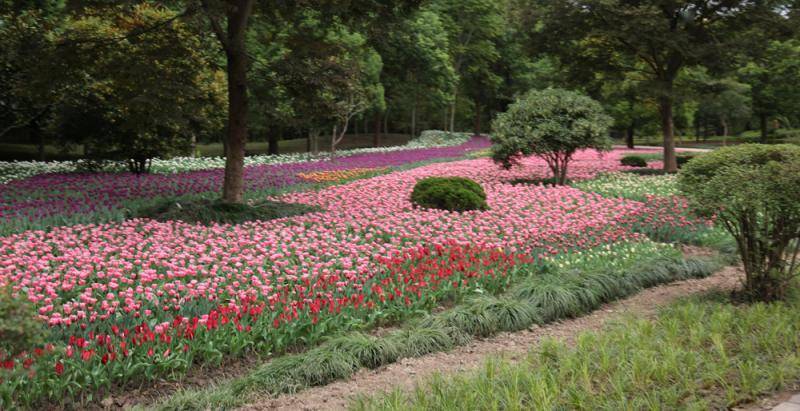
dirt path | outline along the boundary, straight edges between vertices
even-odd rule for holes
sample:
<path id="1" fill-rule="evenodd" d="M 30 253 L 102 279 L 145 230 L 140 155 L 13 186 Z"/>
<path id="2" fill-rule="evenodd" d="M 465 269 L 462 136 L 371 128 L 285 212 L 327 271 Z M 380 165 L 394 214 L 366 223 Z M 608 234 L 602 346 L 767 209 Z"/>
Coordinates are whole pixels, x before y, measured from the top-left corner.
<path id="1" fill-rule="evenodd" d="M 417 358 L 408 358 L 376 370 L 361 370 L 348 380 L 336 382 L 326 386 L 310 388 L 293 395 L 286 395 L 275 398 L 260 398 L 242 410 L 330 410 L 345 409 L 353 398 L 359 395 L 375 394 L 399 388 L 407 390 L 413 389 L 416 383 L 437 372 L 448 373 L 467 371 L 482 365 L 487 356 L 502 355 L 513 361 L 524 357 L 531 348 L 544 337 L 554 337 L 572 341 L 581 332 L 600 329 L 606 322 L 627 313 L 643 316 L 652 316 L 659 307 L 669 303 L 680 297 L 716 289 L 732 290 L 739 284 L 742 274 L 738 268 L 728 267 L 706 279 L 681 281 L 648 289 L 626 299 L 609 304 L 583 317 L 562 321 L 516 333 L 503 333 L 489 339 L 477 340 L 470 344 L 453 350 Z"/>

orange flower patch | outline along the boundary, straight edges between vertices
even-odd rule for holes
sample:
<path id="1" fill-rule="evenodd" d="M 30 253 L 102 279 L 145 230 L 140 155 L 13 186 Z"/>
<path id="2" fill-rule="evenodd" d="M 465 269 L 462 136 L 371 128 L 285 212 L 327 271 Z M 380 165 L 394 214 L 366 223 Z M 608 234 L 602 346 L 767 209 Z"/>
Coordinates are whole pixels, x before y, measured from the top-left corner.
<path id="1" fill-rule="evenodd" d="M 388 169 L 388 167 L 381 167 L 379 168 L 356 168 L 341 170 L 318 171 L 314 172 L 300 173 L 297 174 L 298 177 L 306 181 L 323 183 L 321 182 L 335 182 L 354 178 L 375 172 L 384 171 Z"/>

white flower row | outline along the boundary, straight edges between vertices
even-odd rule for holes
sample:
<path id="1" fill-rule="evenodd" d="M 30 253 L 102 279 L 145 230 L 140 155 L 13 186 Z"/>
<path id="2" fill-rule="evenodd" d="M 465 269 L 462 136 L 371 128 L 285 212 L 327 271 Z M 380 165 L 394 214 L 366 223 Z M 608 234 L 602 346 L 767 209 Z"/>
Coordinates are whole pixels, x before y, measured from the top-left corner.
<path id="1" fill-rule="evenodd" d="M 418 149 L 461 145 L 470 139 L 470 133 L 453 133 L 434 130 L 423 131 L 419 137 L 402 146 L 351 149 L 337 151 L 336 156 L 341 157 L 350 156 L 358 154 L 388 152 L 412 149 Z M 26 161 L 0 162 L 0 184 L 4 184 L 10 181 L 28 178 L 39 174 L 63 172 L 73 172 L 79 169 L 80 161 L 52 161 L 48 162 Z M 176 157 L 169 159 L 152 159 L 151 172 L 165 174 L 220 168 L 224 168 L 225 157 Z M 299 153 L 276 155 L 258 155 L 245 157 L 245 166 L 284 164 L 318 161 L 328 158 L 330 154 L 325 152 L 314 155 L 307 153 Z M 104 167 L 104 171 L 125 171 L 124 165 L 116 164 L 111 164 Z"/>

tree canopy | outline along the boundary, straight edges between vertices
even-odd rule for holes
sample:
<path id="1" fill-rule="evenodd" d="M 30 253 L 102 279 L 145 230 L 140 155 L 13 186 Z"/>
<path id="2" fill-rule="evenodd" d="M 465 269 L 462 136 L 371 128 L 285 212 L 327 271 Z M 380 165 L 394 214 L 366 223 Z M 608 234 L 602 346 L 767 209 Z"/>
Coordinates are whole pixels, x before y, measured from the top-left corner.
<path id="1" fill-rule="evenodd" d="M 35 144 L 42 159 L 45 145 L 80 146 L 99 157 L 144 161 L 148 158 L 191 154 L 195 143 L 224 142 L 227 165 L 223 197 L 230 202 L 241 202 L 243 163 L 247 141 L 269 141 L 270 153 L 278 153 L 278 140 L 305 138 L 308 151 L 332 150 L 351 133 L 372 134 L 376 146 L 385 132 L 415 135 L 424 129 L 467 130 L 478 133 L 492 129 L 497 115 L 530 89 L 564 88 L 579 91 L 599 101 L 614 120 L 610 133 L 633 147 L 635 137 L 661 134 L 666 169 L 675 170 L 675 138 L 758 131 L 766 141 L 773 129 L 800 125 L 798 3 L 791 0 L 741 1 L 677 0 L 468 0 L 353 0 L 349 1 L 179 0 L 154 3 L 142 1 L 0 0 L 0 6 L 0 134 L 0 142 Z"/>

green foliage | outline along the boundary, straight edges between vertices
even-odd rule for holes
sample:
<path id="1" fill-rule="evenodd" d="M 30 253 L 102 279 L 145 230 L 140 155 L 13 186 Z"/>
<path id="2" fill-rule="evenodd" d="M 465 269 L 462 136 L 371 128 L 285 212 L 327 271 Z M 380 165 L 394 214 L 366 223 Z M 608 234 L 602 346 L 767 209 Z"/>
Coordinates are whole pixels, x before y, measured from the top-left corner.
<path id="1" fill-rule="evenodd" d="M 800 116 L 797 107 L 800 107 L 800 83 L 796 82 L 800 75 L 800 67 L 797 63 L 800 59 L 800 40 L 794 39 L 785 41 L 771 40 L 766 47 L 760 47 L 761 56 L 747 61 L 738 71 L 738 76 L 744 83 L 748 84 L 754 112 L 760 119 L 762 128 L 761 137 L 762 142 L 767 142 L 769 130 L 766 122 L 771 118 L 779 116 Z"/>
<path id="2" fill-rule="evenodd" d="M 55 126 L 63 144 L 83 144 L 89 157 L 130 161 L 132 171 L 145 172 L 147 159 L 188 153 L 193 140 L 202 139 L 204 133 L 220 133 L 224 119 L 225 92 L 224 73 L 210 68 L 213 61 L 207 50 L 214 49 L 207 39 L 199 36 L 182 20 L 174 20 L 157 31 L 147 29 L 174 16 L 175 12 L 161 7 L 140 4 L 125 12 L 116 8 L 86 9 L 78 16 L 66 20 L 61 40 L 63 44 L 57 56 L 80 82 L 73 87 L 55 111 Z M 144 31 L 140 36 L 127 38 L 128 31 Z M 112 42 L 113 46 L 98 46 L 98 42 Z"/>
<path id="3" fill-rule="evenodd" d="M 620 161 L 621 164 L 625 166 L 636 167 L 647 167 L 647 161 L 643 157 L 635 155 L 628 155 L 623 157 Z"/>
<path id="4" fill-rule="evenodd" d="M 15 355 L 35 347 L 41 347 L 48 329 L 38 320 L 36 311 L 32 304 L 23 296 L 16 296 L 10 286 L 2 286 L 0 290 L 0 352 L 9 355 Z"/>
<path id="5" fill-rule="evenodd" d="M 573 284 L 565 282 L 560 274 L 550 274 L 532 277 L 516 286 L 511 290 L 511 294 L 516 298 L 526 302 L 536 308 L 544 322 L 550 322 L 556 319 L 574 317 L 584 312 L 586 308 L 583 305 L 578 292 L 582 291 Z"/>
<path id="6" fill-rule="evenodd" d="M 411 108 L 413 117 L 412 122 L 412 135 L 416 133 L 416 116 L 421 104 L 427 103 L 435 107 L 442 107 L 452 102 L 452 91 L 456 86 L 458 79 L 449 50 L 450 46 L 448 33 L 442 21 L 440 14 L 427 8 L 422 8 L 395 29 L 390 31 L 386 39 L 381 39 L 379 45 L 386 64 L 380 78 L 387 88 L 387 95 L 394 104 Z M 427 137 L 424 132 L 420 137 Z"/>
<path id="7" fill-rule="evenodd" d="M 516 331 L 524 329 L 541 320 L 536 307 L 524 301 L 509 298 L 489 296 L 484 295 L 473 299 L 467 303 L 476 314 L 485 318 L 492 318 L 497 328 L 503 331 Z"/>
<path id="8" fill-rule="evenodd" d="M 164 200 L 156 204 L 150 204 L 132 211 L 129 217 L 136 218 L 148 218 L 166 222 L 179 220 L 190 223 L 198 223 L 206 225 L 218 224 L 239 224 L 247 221 L 268 220 L 304 214 L 318 210 L 314 207 L 301 204 L 293 204 L 270 201 L 263 201 L 251 204 L 230 204 L 215 200 L 199 198 L 200 199 L 189 199 L 185 201 L 172 199 Z"/>
<path id="9" fill-rule="evenodd" d="M 459 212 L 473 210 L 487 210 L 486 195 L 482 187 L 477 183 L 469 179 L 460 177 L 428 177 L 417 182 L 411 194 L 411 201 L 418 206 L 426 208 L 432 208 Z"/>
<path id="10" fill-rule="evenodd" d="M 740 82 L 733 78 L 721 78 L 713 77 L 703 68 L 696 68 L 686 71 L 686 78 L 689 87 L 696 95 L 698 108 L 696 114 L 695 123 L 702 122 L 722 125 L 722 136 L 730 135 L 731 128 L 734 124 L 749 121 L 752 114 L 751 105 L 750 86 Z"/>
<path id="11" fill-rule="evenodd" d="M 610 149 L 611 143 L 607 133 L 612 120 L 604 112 L 602 106 L 597 102 L 579 93 L 556 89 L 549 89 L 541 91 L 532 90 L 509 106 L 507 111 L 499 115 L 493 124 L 492 147 L 492 158 L 507 168 L 517 161 L 520 156 L 535 155 L 546 161 L 558 183 L 564 185 L 566 180 L 568 164 L 577 150 L 590 148 L 602 150 Z"/>
<path id="12" fill-rule="evenodd" d="M 676 161 L 678 165 L 679 168 L 683 167 L 686 164 L 696 156 L 692 154 L 681 154 L 676 156 Z"/>
<path id="13" fill-rule="evenodd" d="M 361 365 L 370 369 L 379 367 L 383 365 L 395 362 L 401 356 L 401 349 L 396 340 L 371 336 L 356 332 L 330 340 L 326 345 L 336 350 L 349 354 L 356 358 Z"/>
<path id="14" fill-rule="evenodd" d="M 771 146 L 747 144 L 723 148 L 697 157 L 685 166 L 678 177 L 679 188 L 688 198 L 693 209 L 703 216 L 714 216 L 736 240 L 747 278 L 745 286 L 750 298 L 768 301 L 784 298 L 791 278 L 797 274 L 798 266 L 797 261 L 800 244 L 800 160 L 800 147 L 792 145 L 775 145 Z"/>
<path id="15" fill-rule="evenodd" d="M 460 330 L 466 334 L 481 337 L 486 337 L 494 334 L 497 330 L 496 318 L 486 311 L 475 310 L 474 307 L 466 305 L 460 305 L 433 316 L 429 316 L 420 323 L 425 326 L 431 326 L 438 324 L 439 326 L 450 327 Z"/>
<path id="16" fill-rule="evenodd" d="M 418 357 L 427 354 L 447 350 L 454 346 L 454 342 L 447 327 L 436 324 L 432 324 L 427 326 L 408 327 L 391 333 L 385 338 L 388 338 L 401 347 L 402 357 Z"/>
<path id="17" fill-rule="evenodd" d="M 800 343 L 796 337 L 800 329 L 800 310 L 797 302 L 772 304 L 736 305 L 706 297 L 677 302 L 660 313 L 654 320 L 630 318 L 608 326 L 600 332 L 580 334 L 573 345 L 563 342 L 545 341 L 524 361 L 515 363 L 492 359 L 473 373 L 442 377 L 426 381 L 411 393 L 398 392 L 362 399 L 352 405 L 353 409 L 368 410 L 487 409 L 578 409 L 582 410 L 641 409 L 725 409 L 753 401 L 760 396 L 792 385 L 800 376 Z"/>
<path id="18" fill-rule="evenodd" d="M 339 350 L 331 346 L 322 346 L 322 347 L 312 350 L 303 355 L 301 363 L 294 370 L 292 374 L 306 386 L 324 385 L 336 380 L 346 378 L 353 374 L 359 365 L 358 359 L 353 354 Z"/>

